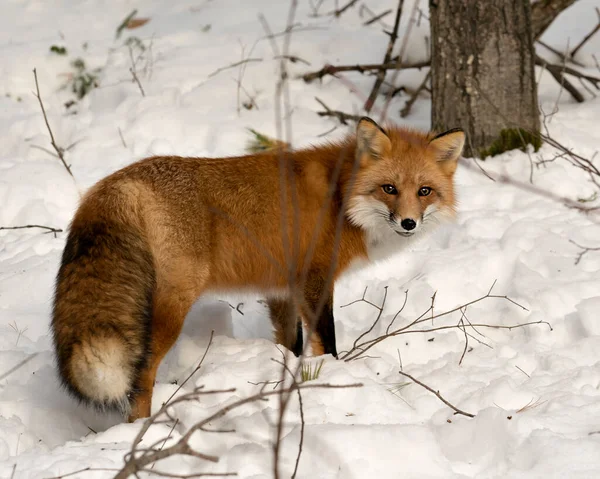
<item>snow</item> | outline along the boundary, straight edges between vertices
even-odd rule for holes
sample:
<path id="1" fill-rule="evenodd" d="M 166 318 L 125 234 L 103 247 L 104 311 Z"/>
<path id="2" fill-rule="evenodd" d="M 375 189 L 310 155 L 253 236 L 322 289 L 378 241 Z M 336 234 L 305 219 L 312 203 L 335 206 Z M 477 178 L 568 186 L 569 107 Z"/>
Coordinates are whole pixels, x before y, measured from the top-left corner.
<path id="1" fill-rule="evenodd" d="M 473 170 L 458 168 L 459 219 L 390 260 L 344 277 L 336 286 L 335 309 L 338 350 L 346 350 L 375 320 L 378 310 L 364 303 L 341 307 L 363 296 L 379 305 L 388 286 L 384 312 L 371 337 L 381 334 L 408 297 L 395 325 L 407 324 L 428 308 L 435 293 L 435 312 L 451 309 L 485 295 L 495 281 L 493 294 L 507 295 L 527 310 L 499 298 L 488 298 L 467 308 L 470 322 L 508 326 L 526 322 L 550 322 L 512 330 L 482 329 L 486 346 L 472 339 L 460 366 L 465 342 L 462 330 L 409 334 L 386 340 L 369 351 L 367 358 L 345 363 L 326 356 L 317 383 L 364 383 L 362 388 L 303 391 L 306 430 L 298 477 L 339 478 L 453 477 L 600 478 L 600 251 L 588 251 L 576 265 L 581 245 L 600 248 L 599 216 L 580 212 L 512 185 L 495 183 Z M 273 33 L 284 30 L 289 2 L 194 1 L 162 2 L 59 0 L 16 0 L 5 2 L 0 20 L 0 226 L 37 224 L 66 229 L 82 192 L 105 175 L 149 154 L 239 155 L 249 138 L 246 127 L 276 135 L 275 90 L 278 65 L 257 15 L 263 14 Z M 29 478 L 51 477 L 92 467 L 71 477 L 105 478 L 114 476 L 140 427 L 77 405 L 58 385 L 49 332 L 53 283 L 66 237 L 34 229 L 0 231 L 0 477 Z M 179 421 L 170 440 L 224 405 L 258 392 L 262 381 L 278 380 L 280 353 L 271 341 L 271 328 L 264 308 L 254 296 L 201 298 L 190 313 L 179 340 L 160 368 L 152 407 L 156 411 L 203 356 L 212 329 L 216 335 L 202 368 L 181 392 L 196 386 L 237 389 L 171 408 Z M 338 124 L 316 115 L 315 95 L 332 108 L 357 113 L 374 80 L 356 73 L 306 84 L 295 76 L 331 64 L 380 61 L 388 43 L 378 23 L 364 28 L 358 4 L 338 19 L 329 16 L 311 17 L 309 1 L 299 3 L 290 53 L 312 63 L 291 63 L 290 100 L 293 144 L 298 147 L 323 140 L 317 137 Z M 174 473 L 235 471 L 241 478 L 272 478 L 272 443 L 277 404 L 274 398 L 235 409 L 212 427 L 237 429 L 235 433 L 196 433 L 191 444 L 203 452 L 220 456 L 218 464 L 178 456 L 155 467 Z M 545 120 L 551 136 L 589 159 L 600 148 L 600 99 L 577 104 L 546 73 L 538 70 L 540 103 L 544 112 L 559 111 Z M 532 168 L 534 185 L 575 201 L 591 199 L 597 190 L 587 176 L 562 160 Z M 543 40 L 560 50 L 577 43 L 596 23 L 595 0 L 579 0 L 545 33 Z M 81 56 L 90 70 L 100 67 L 99 86 L 68 110 L 63 105 L 74 96 L 62 86 L 73 71 L 69 61 Z M 289 477 L 294 466 L 300 434 L 299 405 L 294 397 L 284 420 L 281 477 Z M 505 174 L 527 184 L 531 176 L 529 154 L 514 150 L 482 163 L 491 175 Z M 57 143 L 66 148 L 73 179 L 56 158 L 36 147 L 51 148 L 34 90 L 33 68 L 37 69 L 42 95 Z M 390 107 L 391 120 L 428 128 L 430 100 L 420 98 L 407 120 L 397 116 L 407 96 L 395 98 Z M 123 42 L 134 35 L 147 47 L 137 66 L 145 97 L 131 80 L 129 53 Z M 405 58 L 414 61 L 426 59 L 427 19 L 412 31 Z M 242 85 L 258 106 L 248 111 L 238 103 L 239 67 L 212 73 L 243 58 L 263 59 L 245 64 Z M 431 393 L 397 373 L 400 367 L 476 418 L 456 415 Z M 150 22 L 115 39 L 116 26 L 136 7 Z M 598 34 L 577 55 L 591 74 L 596 74 L 593 53 L 600 51 Z M 142 444 L 149 444 L 168 435 L 171 425 L 161 424 L 150 428 Z M 425 71 L 402 71 L 398 81 L 416 87 Z M 367 6 L 376 13 L 394 7 L 395 1 L 371 0 Z M 456 325 L 461 313 L 435 320 L 435 326 Z M 546 145 L 530 157 L 550 159 L 556 152 Z M 48 52 L 53 44 L 68 48 L 67 57 Z M 336 138 L 348 131 L 340 126 L 326 138 Z M 332 10 L 334 2 L 325 0 L 320 12 Z M 383 20 L 389 30 L 392 13 Z M 426 14 L 427 1 L 417 6 Z"/>

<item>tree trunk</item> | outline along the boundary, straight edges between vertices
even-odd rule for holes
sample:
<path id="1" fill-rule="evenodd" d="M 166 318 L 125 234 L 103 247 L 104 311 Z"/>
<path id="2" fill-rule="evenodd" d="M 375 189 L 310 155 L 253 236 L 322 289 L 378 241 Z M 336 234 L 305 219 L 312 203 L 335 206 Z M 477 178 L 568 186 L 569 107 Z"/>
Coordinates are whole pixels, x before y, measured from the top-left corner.
<path id="1" fill-rule="evenodd" d="M 482 2 L 478 0 L 430 0 L 430 10 L 432 42 L 432 127 L 439 132 L 458 127 L 463 128 L 468 136 L 464 155 L 483 157 L 532 143 L 536 148 L 540 145 L 539 130 L 540 126 L 534 70 L 534 55 L 531 20 L 531 6 L 528 0 L 498 0 Z"/>

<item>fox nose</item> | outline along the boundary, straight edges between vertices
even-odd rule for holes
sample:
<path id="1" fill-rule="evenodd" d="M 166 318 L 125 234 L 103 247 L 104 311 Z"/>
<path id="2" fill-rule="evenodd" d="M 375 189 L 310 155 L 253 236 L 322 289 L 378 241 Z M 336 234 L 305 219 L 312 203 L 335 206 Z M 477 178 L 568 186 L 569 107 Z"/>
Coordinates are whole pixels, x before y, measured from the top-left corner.
<path id="1" fill-rule="evenodd" d="M 416 227 L 416 223 L 413 219 L 409 218 L 406 218 L 401 221 L 401 225 L 404 229 L 408 231 L 412 230 Z"/>

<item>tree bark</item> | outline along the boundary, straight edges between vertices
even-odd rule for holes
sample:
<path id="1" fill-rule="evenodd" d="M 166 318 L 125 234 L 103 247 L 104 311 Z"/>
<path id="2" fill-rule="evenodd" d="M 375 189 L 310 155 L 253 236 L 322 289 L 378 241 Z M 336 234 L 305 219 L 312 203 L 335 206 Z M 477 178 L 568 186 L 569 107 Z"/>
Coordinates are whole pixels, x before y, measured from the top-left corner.
<path id="1" fill-rule="evenodd" d="M 560 13 L 574 3 L 577 0 L 539 0 L 532 4 L 531 11 L 532 33 L 534 41 L 538 39 Z"/>
<path id="2" fill-rule="evenodd" d="M 534 57 L 530 2 L 525 0 L 498 0 L 483 2 L 476 0 L 430 0 L 430 10 L 432 42 L 432 125 L 434 130 L 441 131 L 458 127 L 463 128 L 467 135 L 467 145 L 464 152 L 465 156 L 485 156 L 532 143 L 539 147 L 539 133 L 540 125 L 537 98 L 537 87 L 534 74 Z"/>

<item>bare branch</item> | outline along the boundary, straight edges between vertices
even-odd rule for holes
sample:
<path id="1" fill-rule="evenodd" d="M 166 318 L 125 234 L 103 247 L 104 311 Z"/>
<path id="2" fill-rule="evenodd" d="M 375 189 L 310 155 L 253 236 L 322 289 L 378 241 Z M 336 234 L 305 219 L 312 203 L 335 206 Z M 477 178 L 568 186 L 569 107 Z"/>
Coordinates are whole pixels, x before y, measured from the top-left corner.
<path id="1" fill-rule="evenodd" d="M 107 471 L 114 472 L 119 471 L 119 469 L 113 468 L 100 468 L 86 467 L 66 474 L 63 474 L 59 476 L 55 476 L 44 478 L 45 479 L 61 479 L 76 475 L 77 474 L 84 472 L 103 471 Z"/>
<path id="2" fill-rule="evenodd" d="M 572 240 L 569 240 L 570 242 L 582 250 L 578 255 L 576 259 L 574 265 L 578 265 L 584 255 L 591 251 L 600 251 L 600 247 L 589 247 L 583 246 L 579 244 Z"/>
<path id="3" fill-rule="evenodd" d="M 399 0 L 398 3 L 393 29 L 390 36 L 384 59 L 382 63 L 385 64 L 389 63 L 392 58 L 392 54 L 398 31 L 404 0 Z M 363 107 L 366 112 L 370 112 L 374 104 L 381 86 L 385 77 L 385 70 L 379 70 L 376 79 L 375 83 Z M 396 64 L 400 63 L 401 59 L 399 58 Z"/>
<path id="4" fill-rule="evenodd" d="M 425 76 L 423 80 L 419 86 L 414 92 L 411 97 L 406 103 L 400 112 L 401 117 L 404 118 L 409 114 L 414 103 L 417 100 L 418 96 L 423 89 L 425 89 L 427 83 L 431 76 L 431 70 L 429 70 Z"/>
<path id="5" fill-rule="evenodd" d="M 369 20 L 363 23 L 363 26 L 367 26 L 372 24 L 380 20 L 384 17 L 386 16 L 393 11 L 392 9 L 388 9 L 375 16 Z"/>
<path id="6" fill-rule="evenodd" d="M 0 381 L 4 380 L 5 379 L 13 373 L 22 367 L 37 356 L 38 354 L 39 353 L 34 353 L 29 356 L 10 369 L 6 372 L 1 375 L 0 376 Z"/>
<path id="7" fill-rule="evenodd" d="M 50 137 L 52 146 L 56 152 L 63 165 L 69 174 L 74 178 L 71 170 L 69 166 L 66 162 L 64 158 L 64 150 L 56 144 L 54 136 L 49 123 L 40 93 L 37 75 L 36 69 L 34 67 L 33 72 L 35 81 L 36 91 L 35 95 L 39 102 L 43 115 L 44 120 L 48 130 Z"/>
<path id="8" fill-rule="evenodd" d="M 186 455 L 212 462 L 218 462 L 218 457 L 202 453 L 195 450 L 189 445 L 189 441 L 195 432 L 204 430 L 205 426 L 214 422 L 235 409 L 247 404 L 267 399 L 272 396 L 284 397 L 297 389 L 341 389 L 357 387 L 361 387 L 363 383 L 355 383 L 343 385 L 325 384 L 297 384 L 277 391 L 262 391 L 257 394 L 238 400 L 225 406 L 209 416 L 190 427 L 175 444 L 160 450 L 148 449 L 141 450 L 137 448 L 142 436 L 159 417 L 165 414 L 168 407 L 181 402 L 196 400 L 200 394 L 212 394 L 235 391 L 235 389 L 202 391 L 202 388 L 197 388 L 193 391 L 177 398 L 170 403 L 163 406 L 158 412 L 147 419 L 135 440 L 131 451 L 126 455 L 124 467 L 115 475 L 114 479 L 124 479 L 141 471 L 150 472 L 145 466 L 175 455 Z"/>
<path id="9" fill-rule="evenodd" d="M 325 111 L 321 111 L 317 112 L 318 115 L 324 117 L 334 117 L 338 119 L 343 125 L 347 125 L 349 121 L 358 122 L 362 116 L 360 115 L 354 115 L 339 111 L 335 110 L 331 110 L 323 101 L 316 97 L 314 98 L 318 103 L 322 105 Z"/>
<path id="10" fill-rule="evenodd" d="M 133 80 L 135 81 L 143 97 L 145 97 L 145 92 L 141 83 L 134 68 L 130 66 L 129 70 L 132 75 Z"/>
<path id="11" fill-rule="evenodd" d="M 164 404 L 168 404 L 173 398 L 202 366 L 203 362 L 206 357 L 209 350 L 212 344 L 213 339 L 214 335 L 214 330 L 212 330 L 206 349 L 198 364 L 195 368 L 188 376 L 178 387 L 174 392 L 167 400 Z"/>
<path id="12" fill-rule="evenodd" d="M 121 130 L 119 126 L 118 129 L 118 131 L 122 144 L 124 148 L 127 148 L 127 145 L 124 138 Z"/>
<path id="13" fill-rule="evenodd" d="M 467 334 L 464 322 L 466 308 L 462 310 L 461 311 L 462 315 L 460 320 L 458 324 L 462 326 L 462 328 L 465 338 L 465 346 L 460 359 L 459 362 L 459 366 L 461 365 L 468 348 L 468 334 Z"/>
<path id="14" fill-rule="evenodd" d="M 583 38 L 581 42 L 574 48 L 570 54 L 571 57 L 574 57 L 577 53 L 585 44 L 594 35 L 600 30 L 600 10 L 597 6 L 595 9 L 598 16 L 599 20 L 597 24 L 591 32 Z"/>
<path id="15" fill-rule="evenodd" d="M 471 418 L 475 417 L 475 415 L 464 411 L 458 408 L 442 397 L 438 390 L 436 391 L 427 385 L 408 374 L 402 371 L 397 371 L 402 375 L 408 378 L 417 384 L 421 386 L 431 392 L 435 395 L 445 404 L 453 410 L 458 414 L 466 416 Z"/>
<path id="16" fill-rule="evenodd" d="M 301 77 L 305 82 L 309 83 L 317 79 L 321 79 L 325 76 L 330 75 L 334 76 L 338 73 L 356 71 L 354 72 L 364 73 L 374 71 L 382 71 L 404 69 L 421 69 L 421 68 L 430 66 L 430 60 L 420 62 L 416 62 L 408 64 L 400 64 L 396 61 L 392 61 L 380 64 L 367 64 L 345 65 L 333 66 L 335 65 L 326 65 L 320 70 L 302 75 Z"/>
<path id="17" fill-rule="evenodd" d="M 359 1 L 357 0 L 350 0 L 347 4 L 342 7 L 327 14 L 332 15 L 339 18 L 343 13 L 353 6 Z"/>
<path id="18" fill-rule="evenodd" d="M 226 66 L 219 68 L 211 73 L 209 74 L 207 78 L 210 78 L 225 70 L 237 67 L 238 66 L 253 62 L 260 62 L 264 60 L 261 58 L 247 58 L 230 64 Z"/>
<path id="19" fill-rule="evenodd" d="M 63 232 L 63 230 L 59 228 L 55 228 L 47 226 L 41 225 L 21 225 L 23 226 L 18 226 L 0 227 L 0 230 L 14 230 L 21 229 L 38 228 L 48 230 L 45 234 L 49 233 L 53 233 L 55 238 L 56 238 L 56 233 Z"/>

